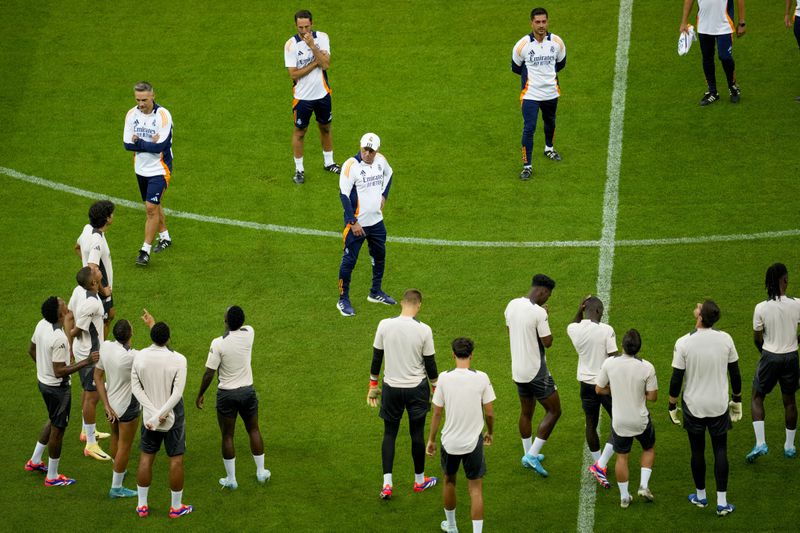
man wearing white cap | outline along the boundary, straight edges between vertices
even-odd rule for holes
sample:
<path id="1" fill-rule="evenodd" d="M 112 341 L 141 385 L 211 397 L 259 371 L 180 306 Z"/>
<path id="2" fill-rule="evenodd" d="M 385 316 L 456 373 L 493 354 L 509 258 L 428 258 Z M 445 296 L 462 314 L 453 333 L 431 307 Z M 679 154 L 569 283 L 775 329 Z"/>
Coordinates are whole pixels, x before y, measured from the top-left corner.
<path id="1" fill-rule="evenodd" d="M 367 133 L 361 137 L 359 152 L 344 163 L 340 176 L 340 197 L 344 210 L 344 222 L 345 226 L 343 234 L 344 247 L 339 276 L 339 297 L 337 308 L 343 316 L 353 316 L 355 312 L 350 302 L 349 289 L 351 274 L 356 264 L 361 247 L 366 239 L 373 266 L 372 286 L 367 301 L 395 306 L 396 301 L 381 290 L 381 286 L 385 265 L 386 230 L 383 221 L 382 209 L 389 193 L 392 175 L 392 169 L 383 155 L 377 152 L 380 146 L 380 139 L 375 133 Z"/>

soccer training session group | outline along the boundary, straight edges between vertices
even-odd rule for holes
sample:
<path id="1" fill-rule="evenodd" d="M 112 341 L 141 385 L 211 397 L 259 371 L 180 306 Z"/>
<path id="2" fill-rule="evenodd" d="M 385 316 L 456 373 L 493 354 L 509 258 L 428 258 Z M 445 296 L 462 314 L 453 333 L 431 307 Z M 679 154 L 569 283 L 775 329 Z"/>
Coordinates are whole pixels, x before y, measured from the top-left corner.
<path id="1" fill-rule="evenodd" d="M 311 11 L 301 10 L 293 15 L 297 32 L 284 44 L 285 65 L 293 85 L 293 183 L 305 184 L 304 141 L 313 115 L 319 128 L 324 160 L 323 170 L 338 175 L 344 226 L 337 309 L 344 318 L 356 315 L 348 292 L 361 247 L 366 242 L 373 272 L 368 302 L 400 307 L 400 315 L 379 321 L 374 339 L 366 404 L 379 410 L 384 427 L 381 449 L 383 480 L 376 497 L 392 499 L 395 445 L 403 415 L 407 413 L 416 493 L 443 486 L 444 516 L 440 530 L 456 532 L 456 480 L 462 467 L 467 481 L 473 532 L 483 529 L 484 446 L 493 445 L 495 393 L 488 374 L 472 368 L 474 340 L 462 336 L 451 342 L 454 369 L 438 373 L 432 329 L 416 318 L 424 299 L 419 289 L 407 289 L 398 302 L 383 290 L 387 235 L 382 216 L 392 182 L 393 169 L 380 151 L 381 139 L 374 131 L 362 134 L 359 152 L 339 166 L 333 156 L 331 90 L 327 81 L 331 57 L 329 35 L 315 29 Z M 113 464 L 109 498 L 137 498 L 136 514 L 149 517 L 148 495 L 155 457 L 163 447 L 169 458 L 170 518 L 186 517 L 194 508 L 183 502 L 186 427 L 183 396 L 187 378 L 187 358 L 170 348 L 170 327 L 145 310 L 141 318 L 150 330 L 150 346 L 137 350 L 131 346 L 132 324 L 115 316 L 113 267 L 107 234 L 114 220 L 115 204 L 107 199 L 94 202 L 73 250 L 83 263 L 75 277 L 77 284 L 68 302 L 54 295 L 44 299 L 29 349 L 48 416 L 24 470 L 44 473 L 44 487 L 67 487 L 76 481 L 59 471 L 62 444 L 71 416 L 71 375 L 80 379 L 83 455 Z M 566 330 L 577 354 L 581 404 L 585 417 L 585 442 L 593 461 L 588 471 L 602 489 L 613 486 L 607 465 L 615 457 L 613 480 L 619 490 L 621 508 L 628 508 L 635 496 L 646 503 L 655 500 L 649 483 L 655 459 L 656 431 L 646 403 L 659 399 L 655 366 L 638 356 L 642 343 L 638 330 L 628 329 L 618 344 L 614 329 L 605 322 L 602 298 L 591 295 L 582 298 Z M 709 298 L 694 308 L 694 329 L 675 341 L 666 410 L 672 423 L 686 429 L 691 450 L 691 473 L 695 488 L 687 502 L 699 507 L 707 507 L 705 447 L 707 432 L 711 441 L 717 515 L 726 516 L 736 509 L 727 496 L 728 473 L 727 436 L 733 422 L 742 420 L 742 378 L 733 337 L 714 327 L 721 315 L 720 307 Z M 546 478 L 544 448 L 562 413 L 561 399 L 544 354 L 553 342 L 547 303 L 556 286 L 557 273 L 533 275 L 529 294 L 510 300 L 505 309 L 512 375 L 519 397 L 519 433 L 523 449 L 521 467 Z M 787 296 L 788 270 L 781 262 L 767 267 L 764 282 L 767 297 L 753 310 L 753 341 L 761 354 L 753 379 L 750 407 L 756 444 L 744 459 L 751 464 L 767 453 L 764 400 L 779 384 L 785 411 L 784 457 L 795 458 L 800 300 Z M 269 481 L 251 364 L 254 329 L 246 323 L 244 306 L 230 305 L 224 315 L 225 334 L 212 340 L 194 405 L 202 410 L 209 385 L 217 378 L 216 409 L 220 429 L 225 476 L 219 479 L 221 489 L 238 489 L 233 434 L 239 417 L 246 428 L 258 483 Z M 162 205 L 172 174 L 173 123 L 170 111 L 155 102 L 154 86 L 142 80 L 132 87 L 136 105 L 126 113 L 123 136 L 124 149 L 133 153 L 135 173 L 146 214 L 144 240 L 135 262 L 146 269 L 154 253 L 163 261 L 175 252 Z M 521 78 L 520 107 L 523 121 L 521 181 L 532 179 L 533 137 L 541 111 L 546 159 L 556 163 L 563 158 L 553 146 L 559 90 L 558 72 L 567 66 L 565 41 L 548 30 L 548 10 L 538 7 L 530 11 L 530 31 L 511 48 L 511 70 Z M 706 107 L 720 99 L 715 76 L 715 52 L 723 68 L 732 104 L 741 100 L 732 53 L 732 37 L 745 35 L 745 0 L 711 0 L 684 0 L 679 47 L 685 54 L 694 39 L 699 41 L 707 89 L 699 104 Z M 785 22 L 800 43 L 800 0 L 786 0 Z M 123 485 L 137 432 L 140 452 L 135 491 Z M 629 456 L 635 439 L 641 447 L 639 483 L 629 490 Z M 443 480 L 425 474 L 426 457 L 439 452 Z M 111 426 L 111 433 L 98 432 L 96 422 L 99 402 Z M 605 443 L 598 433 L 602 409 L 612 420 Z M 534 427 L 535 404 L 545 413 Z M 696 2 L 697 26 L 687 22 Z M 111 441 L 107 451 L 99 444 L 103 438 Z M 424 429 L 432 410 L 427 438 Z"/>

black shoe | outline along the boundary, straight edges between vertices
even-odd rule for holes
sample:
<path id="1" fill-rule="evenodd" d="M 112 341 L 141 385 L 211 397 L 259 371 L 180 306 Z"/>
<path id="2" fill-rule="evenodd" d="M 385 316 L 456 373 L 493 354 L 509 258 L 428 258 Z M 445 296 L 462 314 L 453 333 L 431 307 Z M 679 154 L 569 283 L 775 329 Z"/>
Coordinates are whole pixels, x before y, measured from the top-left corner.
<path id="1" fill-rule="evenodd" d="M 152 248 L 152 252 L 154 253 L 158 253 L 172 246 L 172 241 L 170 240 L 159 240 L 159 242 Z"/>
<path id="2" fill-rule="evenodd" d="M 341 170 L 341 167 L 337 164 L 334 163 L 332 164 L 324 167 L 324 170 L 336 174 L 340 174 Z"/>
<path id="3" fill-rule="evenodd" d="M 138 256 L 136 260 L 136 264 L 142 266 L 146 266 L 148 265 L 150 260 L 150 256 L 146 251 L 142 250 L 140 250 Z"/>
<path id="4" fill-rule="evenodd" d="M 562 159 L 561 157 L 555 149 L 550 149 L 552 150 L 545 150 L 544 155 L 550 159 L 554 161 L 561 161 Z"/>
<path id="5" fill-rule="evenodd" d="M 698 105 L 703 106 L 707 106 L 719 100 L 719 94 L 716 92 L 706 92 Z"/>
<path id="6" fill-rule="evenodd" d="M 741 91 L 737 84 L 734 83 L 734 84 L 729 87 L 730 97 L 730 102 L 733 103 L 739 103 Z"/>
<path id="7" fill-rule="evenodd" d="M 304 171 L 297 171 L 294 176 L 293 180 L 295 184 L 303 184 L 305 181 L 304 175 Z"/>
<path id="8" fill-rule="evenodd" d="M 526 181 L 530 179 L 533 173 L 533 168 L 529 166 L 525 166 L 527 167 L 524 167 L 519 176 L 520 181 L 521 180 Z"/>

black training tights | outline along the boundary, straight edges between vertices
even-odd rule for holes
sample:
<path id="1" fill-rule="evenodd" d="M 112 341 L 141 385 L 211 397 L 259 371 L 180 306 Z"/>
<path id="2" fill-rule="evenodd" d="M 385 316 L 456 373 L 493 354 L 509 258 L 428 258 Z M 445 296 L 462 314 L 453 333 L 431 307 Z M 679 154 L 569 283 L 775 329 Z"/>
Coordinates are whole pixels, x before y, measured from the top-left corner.
<path id="1" fill-rule="evenodd" d="M 727 432 L 720 435 L 716 436 L 711 436 L 711 440 L 714 457 L 714 469 L 716 484 L 716 488 L 718 492 L 727 492 L 727 487 L 729 467 L 727 456 Z M 699 433 L 687 432 L 691 449 L 691 468 L 696 488 L 701 489 L 705 489 L 705 479 L 706 467 L 704 454 L 705 448 L 705 432 Z"/>
<path id="2" fill-rule="evenodd" d="M 411 448 L 414 465 L 415 473 L 420 474 L 424 472 L 425 460 L 425 442 L 424 437 L 425 417 L 421 417 L 415 420 L 409 420 L 409 428 L 412 444 Z M 395 452 L 395 442 L 399 429 L 400 421 L 392 421 L 384 420 L 384 436 L 382 444 L 382 460 L 384 473 L 391 473 L 393 469 L 393 464 Z"/>

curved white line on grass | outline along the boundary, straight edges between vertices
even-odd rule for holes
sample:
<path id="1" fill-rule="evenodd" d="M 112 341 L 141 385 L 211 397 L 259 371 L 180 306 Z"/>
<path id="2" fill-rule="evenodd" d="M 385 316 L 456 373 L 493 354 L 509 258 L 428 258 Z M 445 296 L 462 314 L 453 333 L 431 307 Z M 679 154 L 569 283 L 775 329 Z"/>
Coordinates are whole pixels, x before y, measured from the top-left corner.
<path id="1" fill-rule="evenodd" d="M 597 294 L 605 306 L 603 321 L 607 323 L 611 304 L 612 272 L 613 274 L 618 208 L 618 190 L 621 161 L 627 80 L 628 54 L 630 42 L 633 0 L 621 0 L 619 8 L 617 41 L 614 78 L 610 119 L 605 192 L 604 197 L 602 227 L 598 267 Z M 593 462 L 588 446 L 584 447 L 577 527 L 577 532 L 590 532 L 594 531 L 596 491 L 596 483 L 588 472 L 588 468 Z"/>
<path id="2" fill-rule="evenodd" d="M 389 242 L 408 244 L 455 247 L 496 248 L 595 248 L 601 245 L 601 240 L 518 241 L 491 241 L 455 240 L 394 236 L 388 236 Z M 341 240 L 341 232 L 268 224 L 204 215 L 165 208 L 165 213 L 173 217 L 272 232 L 337 238 Z M 625 240 L 616 241 L 616 246 L 655 246 L 739 241 L 776 238 L 791 236 L 800 236 L 800 229 L 758 233 L 653 239 Z M 119 205 L 138 210 L 145 209 L 141 203 L 81 189 L 68 185 L 25 174 L 6 167 L 0 167 L 0 173 L 8 177 L 47 188 L 91 199 L 108 199 Z"/>

